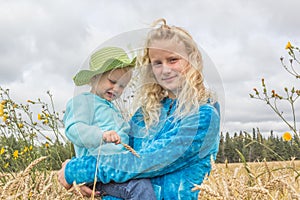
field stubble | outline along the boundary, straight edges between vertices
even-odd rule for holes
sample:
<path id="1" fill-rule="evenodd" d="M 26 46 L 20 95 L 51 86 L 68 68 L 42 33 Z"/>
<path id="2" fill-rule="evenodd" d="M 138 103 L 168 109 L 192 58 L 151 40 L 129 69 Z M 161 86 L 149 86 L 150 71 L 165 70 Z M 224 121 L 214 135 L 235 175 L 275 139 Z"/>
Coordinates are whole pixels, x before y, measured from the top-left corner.
<path id="1" fill-rule="evenodd" d="M 228 200 L 245 199 L 258 199 L 263 200 L 276 199 L 300 199 L 300 161 L 291 160 L 293 161 L 277 162 L 236 163 L 232 164 L 214 164 L 210 176 L 204 181 L 202 185 L 195 185 L 194 191 L 200 190 L 199 199 L 207 199 L 211 200 L 216 199 Z M 5 183 L 1 183 L 0 188 L 0 199 L 84 199 L 88 199 L 74 194 L 74 190 L 79 189 L 76 187 L 69 191 L 65 190 L 59 183 L 57 179 L 56 171 L 39 172 L 34 169 L 38 167 L 38 163 L 43 161 L 46 157 L 41 157 L 33 162 L 23 171 L 16 174 L 0 174 L 0 178 L 5 176 L 6 178 L 11 177 L 11 179 Z"/>
<path id="2" fill-rule="evenodd" d="M 199 199 L 207 199 L 211 200 L 216 199 L 232 200 L 241 199 L 277 200 L 280 199 L 284 200 L 291 199 L 300 199 L 300 161 L 292 160 L 291 161 L 277 162 L 265 162 L 243 163 L 221 164 L 217 164 L 213 165 L 213 169 L 209 177 L 205 180 L 201 186 L 195 186 L 194 190 L 200 190 Z"/>

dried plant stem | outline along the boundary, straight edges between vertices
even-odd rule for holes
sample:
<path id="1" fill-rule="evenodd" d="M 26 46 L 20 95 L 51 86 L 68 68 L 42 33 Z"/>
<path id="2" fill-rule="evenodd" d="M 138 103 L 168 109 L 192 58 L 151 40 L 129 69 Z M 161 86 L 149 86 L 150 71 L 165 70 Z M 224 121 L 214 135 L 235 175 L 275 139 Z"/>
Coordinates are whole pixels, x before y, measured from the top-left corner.
<path id="1" fill-rule="evenodd" d="M 44 157 L 41 157 L 33 161 L 24 171 L 21 175 L 22 176 L 27 176 L 30 172 L 33 167 L 39 163 L 47 158 L 47 156 L 42 156 Z"/>
<path id="2" fill-rule="evenodd" d="M 71 192 L 76 194 L 80 199 L 84 199 L 84 197 L 81 192 L 80 190 L 80 186 L 84 185 L 85 183 L 80 184 L 76 184 L 76 182 L 74 182 L 73 185 L 72 190 L 70 190 Z"/>
<path id="3" fill-rule="evenodd" d="M 139 158 L 140 158 L 140 154 L 139 156 L 137 153 L 133 148 L 126 144 L 125 143 L 121 143 L 124 147 L 134 155 Z"/>

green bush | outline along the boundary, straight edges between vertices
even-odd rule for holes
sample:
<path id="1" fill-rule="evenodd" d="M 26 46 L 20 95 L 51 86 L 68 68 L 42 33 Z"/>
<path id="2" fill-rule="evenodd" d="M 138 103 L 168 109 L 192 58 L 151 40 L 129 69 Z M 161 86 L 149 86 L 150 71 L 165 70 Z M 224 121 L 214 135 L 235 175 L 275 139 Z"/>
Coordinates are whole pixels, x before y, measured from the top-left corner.
<path id="1" fill-rule="evenodd" d="M 25 169 L 33 161 L 43 156 L 47 156 L 46 160 L 39 164 L 38 170 L 56 170 L 60 168 L 63 161 L 74 156 L 74 150 L 71 143 L 65 139 L 63 132 L 64 128 L 61 118 L 61 114 L 55 110 L 52 95 L 47 91 L 50 101 L 50 105 L 40 99 L 35 101 L 29 100 L 24 104 L 15 102 L 9 95 L 9 89 L 4 89 L 0 87 L 0 139 L 0 163 L 1 169 L 0 173 L 14 173 Z M 34 113 L 33 110 L 39 110 L 39 113 Z"/>

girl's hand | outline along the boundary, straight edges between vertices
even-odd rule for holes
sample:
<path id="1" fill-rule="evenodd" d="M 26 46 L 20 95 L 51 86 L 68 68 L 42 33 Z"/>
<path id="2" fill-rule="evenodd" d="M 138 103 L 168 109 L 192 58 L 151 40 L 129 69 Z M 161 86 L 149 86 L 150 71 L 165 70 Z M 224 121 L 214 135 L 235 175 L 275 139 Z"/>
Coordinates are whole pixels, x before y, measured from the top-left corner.
<path id="1" fill-rule="evenodd" d="M 68 184 L 65 179 L 64 173 L 66 165 L 70 160 L 71 159 L 68 159 L 62 163 L 62 168 L 57 172 L 58 178 L 59 183 L 68 190 L 73 186 L 69 184 Z M 91 197 L 93 193 L 93 190 L 87 186 L 86 185 L 82 185 L 78 187 L 80 188 L 79 192 L 82 193 L 80 194 L 86 197 Z M 95 196 L 100 196 L 100 192 L 98 191 L 94 192 Z M 78 196 L 80 196 L 80 195 L 76 190 L 72 191 Z"/>
<path id="2" fill-rule="evenodd" d="M 102 137 L 105 142 L 119 144 L 121 143 L 121 139 L 119 135 L 114 131 L 106 131 L 104 132 Z"/>
<path id="3" fill-rule="evenodd" d="M 65 178 L 65 174 L 64 173 L 66 165 L 70 160 L 71 159 L 68 159 L 62 163 L 62 168 L 57 172 L 58 178 L 58 180 L 63 187 L 65 187 L 68 191 L 72 186 L 73 185 L 68 184 Z"/>

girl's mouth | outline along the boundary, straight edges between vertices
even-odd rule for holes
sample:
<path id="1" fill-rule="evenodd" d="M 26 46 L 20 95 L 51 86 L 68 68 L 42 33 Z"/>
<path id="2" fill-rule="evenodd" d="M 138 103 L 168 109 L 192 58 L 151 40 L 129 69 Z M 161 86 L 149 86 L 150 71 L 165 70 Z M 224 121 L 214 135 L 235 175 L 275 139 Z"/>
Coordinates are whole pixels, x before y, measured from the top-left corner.
<path id="1" fill-rule="evenodd" d="M 173 81 L 177 76 L 176 75 L 174 76 L 162 78 L 163 81 L 168 81 L 166 82 Z"/>

